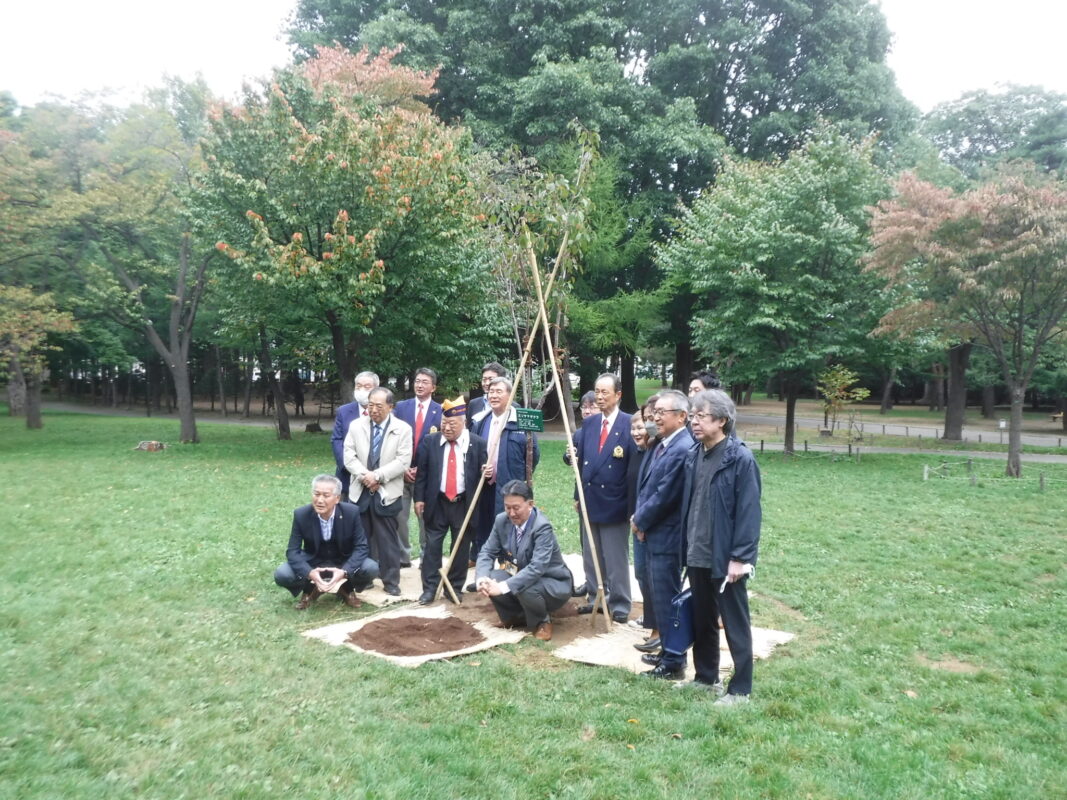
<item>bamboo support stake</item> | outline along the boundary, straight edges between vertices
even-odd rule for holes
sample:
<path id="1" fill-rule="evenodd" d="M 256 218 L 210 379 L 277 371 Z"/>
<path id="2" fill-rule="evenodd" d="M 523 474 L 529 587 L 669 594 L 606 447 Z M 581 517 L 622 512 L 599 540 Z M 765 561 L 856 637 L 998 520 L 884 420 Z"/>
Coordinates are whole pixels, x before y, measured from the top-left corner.
<path id="1" fill-rule="evenodd" d="M 484 471 L 480 476 L 463 522 L 457 535 L 448 559 L 439 571 L 441 577 L 435 595 L 435 601 L 440 599 L 446 588 L 454 603 L 459 603 L 459 599 L 456 595 L 447 576 L 468 529 L 470 521 L 486 482 Z M 539 310 L 531 330 L 518 367 L 508 403 L 510 409 L 518 390 L 539 331 L 542 316 Z M 569 241 L 569 232 L 565 232 L 551 273 L 545 291 L 550 296 L 556 277 L 566 260 Z M 545 315 L 545 323 L 547 326 L 547 315 Z M 538 287 L 540 294 L 540 283 Z"/>
<path id="2" fill-rule="evenodd" d="M 593 628 L 596 627 L 596 608 L 600 607 L 605 619 L 606 629 L 610 631 L 612 622 L 608 609 L 596 545 L 592 533 L 580 471 L 573 445 L 570 414 L 562 413 L 566 439 L 566 446 L 571 455 L 570 461 L 575 477 L 581 516 L 587 535 L 585 544 L 590 547 L 597 585 L 597 590 L 594 602 L 594 612 L 591 616 Z M 547 305 L 541 290 L 540 275 L 528 230 L 525 230 L 527 252 L 537 293 L 541 316 L 543 320 L 543 328 L 550 355 L 554 381 L 561 410 L 568 407 L 563 392 L 558 361 L 559 356 L 548 323 Z M 590 576 L 585 576 L 588 584 Z"/>

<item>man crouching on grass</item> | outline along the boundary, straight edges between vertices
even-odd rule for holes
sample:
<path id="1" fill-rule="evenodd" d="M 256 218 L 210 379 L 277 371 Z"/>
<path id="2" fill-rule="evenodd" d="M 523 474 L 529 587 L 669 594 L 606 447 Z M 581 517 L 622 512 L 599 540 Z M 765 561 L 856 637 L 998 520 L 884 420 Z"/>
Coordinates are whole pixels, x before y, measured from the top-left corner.
<path id="1" fill-rule="evenodd" d="M 502 488 L 504 512 L 498 515 L 488 539 L 479 552 L 476 571 L 477 591 L 491 600 L 503 625 L 510 627 L 526 626 L 540 640 L 547 641 L 552 638 L 552 626 L 549 614 L 563 606 L 572 596 L 573 578 L 563 559 L 552 525 L 533 505 L 533 489 L 521 480 L 511 480 Z M 501 568 L 494 568 L 495 560 Z"/>
<path id="2" fill-rule="evenodd" d="M 358 608 L 362 604 L 356 593 L 367 588 L 378 575 L 378 564 L 369 557 L 369 547 L 360 519 L 359 510 L 354 504 L 341 502 L 342 482 L 333 475 L 319 474 L 312 480 L 312 502 L 295 510 L 285 563 L 278 567 L 274 574 L 274 582 L 290 591 L 294 597 L 303 592 L 302 598 L 295 605 L 297 610 L 305 610 L 322 594 L 337 592 L 342 601 L 352 608 Z"/>

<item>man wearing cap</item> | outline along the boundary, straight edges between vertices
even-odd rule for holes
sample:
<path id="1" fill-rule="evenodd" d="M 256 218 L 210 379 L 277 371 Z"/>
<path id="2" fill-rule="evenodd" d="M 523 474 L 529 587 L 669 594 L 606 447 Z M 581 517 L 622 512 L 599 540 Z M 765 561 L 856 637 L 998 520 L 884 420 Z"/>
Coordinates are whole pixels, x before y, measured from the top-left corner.
<path id="1" fill-rule="evenodd" d="M 441 430 L 424 437 L 416 454 L 416 470 L 413 494 L 415 511 L 425 525 L 426 539 L 421 564 L 422 592 L 418 602 L 424 605 L 432 602 L 439 584 L 445 535 L 450 531 L 453 548 L 460 531 L 487 457 L 486 440 L 466 430 L 466 404 L 461 396 L 455 400 L 446 400 L 442 407 Z M 457 597 L 461 598 L 467 570 L 471 539 L 477 530 L 477 519 L 472 516 L 449 572 L 449 581 Z"/>
<path id="2" fill-rule="evenodd" d="M 412 446 L 413 460 L 411 467 L 405 472 L 403 501 L 398 521 L 398 526 L 402 543 L 410 552 L 410 542 L 408 530 L 413 486 L 415 482 L 417 467 L 414 457 L 424 437 L 431 433 L 437 432 L 441 423 L 442 406 L 432 399 L 438 380 L 437 374 L 432 368 L 422 367 L 416 370 L 413 382 L 415 397 L 398 402 L 394 412 L 395 416 L 409 425 L 413 431 L 413 442 Z M 418 517 L 420 551 L 425 547 L 425 532 L 423 519 Z"/>
<path id="3" fill-rule="evenodd" d="M 533 505 L 533 489 L 521 480 L 512 480 L 503 487 L 504 511 L 496 519 L 490 535 L 478 556 L 476 575 L 476 585 L 478 592 L 492 601 L 502 624 L 508 627 L 526 626 L 540 640 L 549 641 L 553 634 L 550 613 L 562 607 L 570 598 L 573 586 L 573 578 L 563 559 L 552 525 Z"/>
<path id="4" fill-rule="evenodd" d="M 378 561 L 381 580 L 387 594 L 400 596 L 399 579 L 401 565 L 406 555 L 398 535 L 397 520 L 403 495 L 403 476 L 411 462 L 412 433 L 410 427 L 392 414 L 394 394 L 384 386 L 370 391 L 367 416 L 358 418 L 350 427 L 344 442 L 344 464 L 351 476 L 350 493 L 360 512 L 363 526 L 368 535 L 372 556 Z"/>

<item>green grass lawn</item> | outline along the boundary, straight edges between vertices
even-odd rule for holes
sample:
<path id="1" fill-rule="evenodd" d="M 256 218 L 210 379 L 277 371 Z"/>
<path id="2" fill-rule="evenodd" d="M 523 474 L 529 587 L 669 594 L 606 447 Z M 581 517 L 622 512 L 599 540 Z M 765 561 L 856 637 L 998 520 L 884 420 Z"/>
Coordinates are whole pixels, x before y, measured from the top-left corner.
<path id="1" fill-rule="evenodd" d="M 1043 465 L 1049 485 L 992 480 L 1001 468 L 991 466 L 976 487 L 963 479 L 921 481 L 923 457 L 865 455 L 860 465 L 844 459 L 763 457 L 765 528 L 753 608 L 756 623 L 796 631 L 798 638 L 756 666 L 754 703 L 744 709 L 716 710 L 708 699 L 616 670 L 575 665 L 548 657 L 549 646 L 534 641 L 412 670 L 301 638 L 299 631 L 356 614 L 340 604 L 320 603 L 301 616 L 270 576 L 283 557 L 292 508 L 307 501 L 309 476 L 333 468 L 327 436 L 297 434 L 293 442 L 276 442 L 271 430 L 203 424 L 204 444 L 148 453 L 130 449 L 141 439 L 175 440 L 176 421 L 49 414 L 43 431 L 27 431 L 20 420 L 0 417 L 0 583 L 5 589 L 0 615 L 0 798 L 360 797 L 385 798 L 630 798 L 706 796 L 749 798 L 1042 798 L 1067 796 L 1067 537 L 1067 468 Z M 576 548 L 569 476 L 560 459 L 562 442 L 547 442 L 537 484 L 538 502 L 559 525 L 566 550 Z"/>

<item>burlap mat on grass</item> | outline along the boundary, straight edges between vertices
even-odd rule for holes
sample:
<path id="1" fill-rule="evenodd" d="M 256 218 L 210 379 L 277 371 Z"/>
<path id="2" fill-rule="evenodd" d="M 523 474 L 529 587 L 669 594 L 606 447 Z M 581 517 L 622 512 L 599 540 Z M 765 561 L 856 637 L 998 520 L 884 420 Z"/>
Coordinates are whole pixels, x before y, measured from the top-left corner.
<path id="1" fill-rule="evenodd" d="M 377 620 L 410 617 L 444 619 L 454 616 L 450 609 L 441 604 L 425 607 L 409 607 L 384 611 L 365 617 L 306 631 L 302 635 L 336 646 L 343 645 L 355 651 L 382 658 L 399 666 L 414 667 L 432 660 L 439 660 L 481 651 L 503 644 L 516 643 L 526 635 L 524 631 L 498 628 L 485 621 L 474 621 L 469 623 L 485 637 L 484 641 L 461 649 L 413 656 L 395 656 L 360 648 L 348 640 L 350 634 Z"/>
<path id="2" fill-rule="evenodd" d="M 576 638 L 569 643 L 553 650 L 554 655 L 562 659 L 589 664 L 622 668 L 638 674 L 652 668 L 641 661 L 642 653 L 634 649 L 634 645 L 645 641 L 645 632 L 626 625 L 614 625 L 610 632 Z M 753 626 L 752 631 L 754 657 L 759 658 L 769 658 L 776 646 L 794 639 L 795 634 L 787 632 L 761 628 Z M 727 677 L 733 666 L 724 633 L 720 631 L 721 654 L 720 659 L 720 677 Z M 688 658 L 687 679 L 692 679 L 694 675 L 692 659 Z"/>

